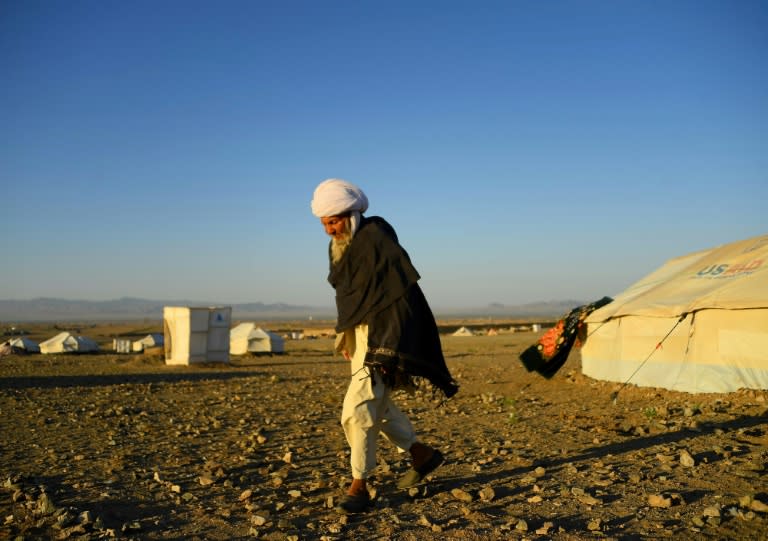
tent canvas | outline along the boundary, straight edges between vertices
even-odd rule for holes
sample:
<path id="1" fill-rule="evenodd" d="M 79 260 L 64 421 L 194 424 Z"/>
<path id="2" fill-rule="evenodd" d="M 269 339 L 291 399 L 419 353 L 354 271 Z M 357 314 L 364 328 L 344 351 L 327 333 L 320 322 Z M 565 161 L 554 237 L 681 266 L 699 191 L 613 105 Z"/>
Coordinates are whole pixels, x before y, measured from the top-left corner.
<path id="1" fill-rule="evenodd" d="M 582 370 L 584 374 L 598 379 L 689 392 L 731 392 L 741 388 L 768 389 L 768 234 L 672 259 L 616 296 L 613 302 L 586 317 L 587 337 L 582 349 Z"/>
<path id="2" fill-rule="evenodd" d="M 143 352 L 145 349 L 164 345 L 164 338 L 163 334 L 156 333 L 150 334 L 139 340 L 132 342 L 132 350 L 135 352 Z"/>
<path id="3" fill-rule="evenodd" d="M 452 336 L 458 336 L 463 337 L 474 336 L 474 333 L 466 327 L 462 326 L 453 333 L 452 332 Z"/>
<path id="4" fill-rule="evenodd" d="M 86 352 L 95 352 L 99 350 L 98 344 L 91 339 L 83 336 L 76 336 L 66 331 L 60 333 L 53 337 L 39 344 L 40 352 L 44 354 L 55 353 L 77 352 L 81 353 Z"/>
<path id="5" fill-rule="evenodd" d="M 231 329 L 230 334 L 230 353 L 234 355 L 240 355 L 248 352 L 257 353 L 280 353 L 284 352 L 284 339 L 276 333 L 257 327 L 255 323 L 247 323 L 242 323 Z"/>
<path id="6" fill-rule="evenodd" d="M 9 345 L 13 348 L 19 349 L 25 351 L 29 353 L 40 353 L 40 348 L 37 342 L 25 337 L 18 337 L 10 340 Z"/>

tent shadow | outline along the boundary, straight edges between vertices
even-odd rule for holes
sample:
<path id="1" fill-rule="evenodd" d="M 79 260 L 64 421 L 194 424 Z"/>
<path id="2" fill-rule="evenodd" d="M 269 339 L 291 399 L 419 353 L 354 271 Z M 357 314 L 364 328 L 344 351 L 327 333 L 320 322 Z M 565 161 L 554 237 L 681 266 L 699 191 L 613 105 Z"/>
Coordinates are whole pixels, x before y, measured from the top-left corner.
<path id="1" fill-rule="evenodd" d="M 720 422 L 703 422 L 695 429 L 683 429 L 678 431 L 633 438 L 620 442 L 588 448 L 577 455 L 555 459 L 543 459 L 533 467 L 540 465 L 558 466 L 576 461 L 590 460 L 604 457 L 608 455 L 617 455 L 655 446 L 678 442 L 710 435 L 718 431 L 728 431 L 763 425 L 768 429 L 768 417 L 765 413 L 757 416 L 742 416 L 728 421 Z"/>
<path id="2" fill-rule="evenodd" d="M 447 481 L 448 489 L 465 486 L 469 484 L 477 485 L 506 483 L 512 482 L 515 477 L 528 474 L 537 467 L 541 466 L 556 471 L 562 466 L 604 458 L 608 456 L 616 456 L 656 446 L 694 439 L 710 435 L 718 431 L 728 431 L 760 426 L 764 426 L 768 431 L 768 415 L 764 413 L 756 416 L 741 416 L 735 419 L 723 422 L 702 423 L 697 429 L 685 429 L 674 432 L 631 438 L 624 441 L 586 448 L 567 455 L 555 458 L 543 457 L 535 461 L 532 465 L 483 474 L 474 474 L 470 476 L 458 477 Z"/>

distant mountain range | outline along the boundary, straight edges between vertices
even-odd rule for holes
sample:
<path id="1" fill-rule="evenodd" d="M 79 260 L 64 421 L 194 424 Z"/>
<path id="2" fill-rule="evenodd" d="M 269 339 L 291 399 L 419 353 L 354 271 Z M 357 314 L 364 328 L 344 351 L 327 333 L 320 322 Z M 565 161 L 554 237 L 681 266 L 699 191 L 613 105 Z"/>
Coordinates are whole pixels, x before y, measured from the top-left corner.
<path id="1" fill-rule="evenodd" d="M 588 301 L 578 300 L 555 300 L 513 305 L 498 303 L 491 303 L 483 307 L 459 309 L 434 309 L 436 316 L 441 317 L 474 317 L 539 318 L 556 318 L 565 314 L 578 306 L 584 305 Z"/>
<path id="2" fill-rule="evenodd" d="M 187 300 L 154 300 L 124 297 L 119 299 L 103 301 L 72 300 L 53 298 L 39 298 L 28 300 L 0 300 L 0 321 L 10 322 L 27 321 L 64 321 L 162 319 L 164 306 L 232 306 L 232 319 L 303 319 L 311 317 L 317 319 L 335 319 L 335 308 L 329 307 L 291 305 L 282 303 L 266 304 L 260 302 L 240 303 L 215 303 Z M 493 303 L 483 307 L 452 309 L 434 309 L 435 315 L 441 317 L 557 317 L 584 302 L 568 300 L 512 305 Z"/>
<path id="3" fill-rule="evenodd" d="M 221 306 L 232 306 L 234 320 L 248 317 L 268 318 L 272 317 L 287 318 L 293 317 L 298 318 L 327 316 L 331 317 L 333 311 L 329 308 L 324 309 L 315 307 L 290 305 L 281 303 L 265 304 L 260 302 L 235 304 L 188 300 L 154 300 L 124 297 L 119 299 L 102 301 L 72 300 L 53 298 L 39 298 L 28 300 L 0 300 L 0 321 L 61 321 L 84 320 L 124 320 L 143 319 L 162 320 L 164 306 L 190 306 L 194 307 Z"/>

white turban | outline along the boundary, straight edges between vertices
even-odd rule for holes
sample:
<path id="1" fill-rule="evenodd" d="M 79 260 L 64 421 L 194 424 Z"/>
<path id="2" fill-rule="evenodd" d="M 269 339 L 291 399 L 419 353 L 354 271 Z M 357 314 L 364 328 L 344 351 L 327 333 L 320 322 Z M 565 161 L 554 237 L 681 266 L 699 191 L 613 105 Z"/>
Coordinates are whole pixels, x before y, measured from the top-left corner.
<path id="1" fill-rule="evenodd" d="M 368 207 L 368 199 L 362 190 L 353 184 L 341 179 L 327 179 L 319 184 L 315 190 L 313 196 L 311 203 L 311 208 L 314 215 L 321 218 L 330 216 L 334 216 L 346 213 L 364 213 Z"/>

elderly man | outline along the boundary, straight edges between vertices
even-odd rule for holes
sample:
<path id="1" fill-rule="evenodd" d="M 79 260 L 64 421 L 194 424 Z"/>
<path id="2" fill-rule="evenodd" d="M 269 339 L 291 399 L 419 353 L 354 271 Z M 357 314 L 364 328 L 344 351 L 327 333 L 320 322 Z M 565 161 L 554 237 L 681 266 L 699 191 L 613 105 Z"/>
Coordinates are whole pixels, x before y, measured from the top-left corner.
<path id="1" fill-rule="evenodd" d="M 426 382 L 449 398 L 459 390 L 446 366 L 434 317 L 417 282 L 419 276 L 391 225 L 379 217 L 363 217 L 369 202 L 362 190 L 351 183 L 338 179 L 327 179 L 316 188 L 311 205 L 313 214 L 319 218 L 327 234 L 331 237 L 329 282 L 335 289 L 338 315 L 336 350 L 351 362 L 351 380 L 344 400 L 341 421 L 351 452 L 352 483 L 336 509 L 342 513 L 359 513 L 371 505 L 366 479 L 376 465 L 377 436 L 380 432 L 401 451 L 409 450 L 413 467 L 398 481 L 398 487 L 406 488 L 416 484 L 445 461 L 440 451 L 419 442 L 409 419 L 391 400 L 390 394 L 393 389 L 408 388 Z"/>

